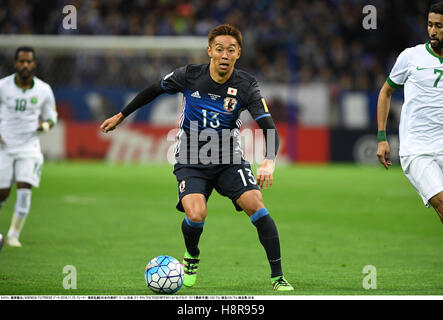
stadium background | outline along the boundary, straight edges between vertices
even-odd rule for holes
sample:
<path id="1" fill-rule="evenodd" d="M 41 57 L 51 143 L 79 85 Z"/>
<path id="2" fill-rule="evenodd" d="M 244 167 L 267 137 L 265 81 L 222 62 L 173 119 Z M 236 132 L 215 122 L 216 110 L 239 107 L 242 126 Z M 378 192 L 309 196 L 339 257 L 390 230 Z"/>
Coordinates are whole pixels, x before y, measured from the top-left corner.
<path id="1" fill-rule="evenodd" d="M 53 86 L 61 121 L 55 130 L 41 138 L 46 159 L 106 159 L 112 162 L 166 162 L 166 149 L 173 141 L 165 142 L 167 133 L 176 126 L 181 96 L 163 96 L 144 108 L 138 110 L 124 125 L 133 124 L 108 136 L 99 134 L 98 125 L 105 118 L 118 112 L 138 91 L 180 66 L 189 63 L 206 63 L 208 59 L 205 50 L 207 32 L 219 23 L 230 23 L 240 28 L 244 36 L 244 51 L 236 66 L 253 74 L 258 80 L 282 138 L 281 161 L 322 163 L 339 161 L 346 162 L 375 163 L 376 104 L 378 92 L 401 49 L 426 41 L 425 17 L 430 1 L 397 1 L 332 0 L 328 1 L 235 1 L 229 0 L 207 1 L 10 1 L 2 1 L 0 12 L 0 77 L 13 73 L 12 62 L 13 51 L 18 45 L 31 44 L 36 47 L 38 64 L 36 75 Z M 388 128 L 393 160 L 397 162 L 398 138 L 396 134 L 402 100 L 402 91 L 398 89 L 394 96 Z M 362 26 L 363 15 L 362 8 L 369 3 L 377 8 L 377 30 L 365 30 Z M 63 26 L 63 8 L 67 5 L 75 5 L 77 15 L 77 29 L 66 30 Z M 183 43 L 169 49 L 155 39 L 164 39 L 166 43 Z M 247 128 L 255 125 L 244 115 Z M 249 155 L 254 151 L 247 149 L 247 158 L 254 161 Z M 72 44 L 81 35 L 78 46 Z"/>
<path id="2" fill-rule="evenodd" d="M 235 1 L 229 0 L 207 1 L 0 1 L 0 77 L 12 73 L 13 53 L 17 46 L 31 43 L 37 50 L 37 75 L 52 85 L 56 96 L 60 121 L 49 133 L 41 135 L 46 160 L 40 188 L 33 189 L 32 208 L 21 236 L 22 248 L 4 247 L 0 253 L 0 295 L 149 295 L 143 276 L 144 267 L 151 258 L 164 253 L 180 258 L 184 249 L 180 227 L 184 216 L 176 213 L 177 183 L 170 164 L 165 162 L 166 152 L 173 142 L 165 137 L 176 125 L 181 99 L 179 95 L 164 95 L 129 118 L 115 131 L 102 136 L 98 129 L 102 119 L 117 112 L 140 90 L 177 67 L 192 62 L 207 63 L 206 34 L 212 26 L 225 22 L 237 25 L 244 34 L 244 51 L 237 65 L 256 76 L 279 128 L 282 144 L 272 188 L 261 193 L 278 226 L 285 275 L 296 287 L 295 295 L 395 295 L 433 295 L 441 300 L 443 255 L 441 223 L 434 211 L 426 208 L 396 162 L 388 172 L 376 162 L 376 128 L 375 113 L 378 91 L 398 55 L 405 47 L 426 41 L 426 14 L 429 1 L 302 1 Z M 246 217 L 235 214 L 231 202 L 214 191 L 208 204 L 208 216 L 201 244 L 202 258 L 197 287 L 179 289 L 178 295 L 271 295 L 264 251 L 258 244 L 255 228 Z M 403 92 L 396 89 L 388 128 L 393 160 L 398 146 L 397 127 Z M 0 211 L 0 233 L 6 236 L 16 199 L 15 191 Z M 364 30 L 362 7 L 372 3 L 377 9 L 377 30 Z M 77 7 L 77 30 L 64 30 L 63 24 L 65 4 Z M 377 268 L 377 290 L 364 289 L 365 267 L 370 265 Z M 78 272 L 77 290 L 65 289 L 65 266 L 74 266 Z M 411 300 L 407 299 L 408 307 L 394 309 L 410 312 Z M 245 118 L 245 127 L 253 127 L 254 123 Z"/>

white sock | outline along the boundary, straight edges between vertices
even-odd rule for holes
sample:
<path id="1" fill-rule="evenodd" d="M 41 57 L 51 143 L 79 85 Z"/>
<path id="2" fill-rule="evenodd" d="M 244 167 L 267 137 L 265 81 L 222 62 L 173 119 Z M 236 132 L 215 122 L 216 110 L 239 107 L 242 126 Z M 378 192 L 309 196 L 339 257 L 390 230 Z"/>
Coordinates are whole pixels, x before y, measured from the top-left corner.
<path id="1" fill-rule="evenodd" d="M 12 219 L 10 228 L 8 232 L 8 237 L 19 238 L 22 229 L 30 210 L 32 190 L 30 189 L 20 188 L 22 189 L 17 189 L 17 198 Z"/>
<path id="2" fill-rule="evenodd" d="M 26 219 L 21 218 L 16 214 L 14 213 L 12 217 L 11 225 L 8 231 L 8 235 L 7 233 L 8 238 L 19 238 L 21 230 L 24 224 L 24 220 Z"/>

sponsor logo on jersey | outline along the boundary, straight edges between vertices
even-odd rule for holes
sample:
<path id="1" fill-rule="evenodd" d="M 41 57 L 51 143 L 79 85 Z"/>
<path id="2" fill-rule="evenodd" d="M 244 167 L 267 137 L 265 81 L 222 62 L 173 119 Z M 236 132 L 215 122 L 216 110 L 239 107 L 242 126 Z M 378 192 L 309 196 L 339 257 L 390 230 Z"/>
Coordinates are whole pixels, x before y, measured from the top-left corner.
<path id="1" fill-rule="evenodd" d="M 237 99 L 232 97 L 226 97 L 224 100 L 224 106 L 223 104 L 224 109 L 230 112 L 234 110 L 235 110 L 237 103 Z"/>
<path id="2" fill-rule="evenodd" d="M 214 101 L 221 97 L 220 95 L 212 94 L 213 93 L 208 93 L 209 97 L 210 95 L 211 100 L 215 100 Z"/>
<path id="3" fill-rule="evenodd" d="M 199 91 L 196 91 L 192 93 L 191 96 L 195 98 L 201 98 L 200 93 L 199 95 Z"/>
<path id="4" fill-rule="evenodd" d="M 237 94 L 237 89 L 229 87 L 228 86 L 227 94 L 230 95 L 236 96 Z"/>

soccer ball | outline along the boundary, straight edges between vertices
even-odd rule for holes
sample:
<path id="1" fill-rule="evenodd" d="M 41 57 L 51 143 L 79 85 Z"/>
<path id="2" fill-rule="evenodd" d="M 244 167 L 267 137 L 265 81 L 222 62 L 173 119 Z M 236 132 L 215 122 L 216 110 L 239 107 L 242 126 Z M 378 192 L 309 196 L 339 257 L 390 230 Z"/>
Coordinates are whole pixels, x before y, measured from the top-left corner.
<path id="1" fill-rule="evenodd" d="M 154 292 L 159 293 L 171 294 L 176 292 L 182 287 L 184 274 L 183 268 L 180 262 L 176 259 L 170 256 L 165 255 L 161 255 L 154 258 L 148 263 L 145 269 L 145 280 L 148 287 Z"/>

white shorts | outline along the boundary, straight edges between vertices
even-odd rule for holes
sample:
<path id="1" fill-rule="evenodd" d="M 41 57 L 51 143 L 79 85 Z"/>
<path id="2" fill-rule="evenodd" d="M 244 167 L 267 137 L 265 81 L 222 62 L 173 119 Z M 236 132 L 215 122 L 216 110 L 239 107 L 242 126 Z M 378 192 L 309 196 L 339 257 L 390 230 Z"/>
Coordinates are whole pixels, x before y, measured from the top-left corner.
<path id="1" fill-rule="evenodd" d="M 38 141 L 33 141 L 33 142 L 19 148 L 9 148 L 0 143 L 0 189 L 10 188 L 15 182 L 23 182 L 28 183 L 35 187 L 39 186 L 42 168 L 44 160 L 40 149 L 40 145 Z"/>
<path id="2" fill-rule="evenodd" d="M 443 154 L 437 154 L 433 155 L 424 155 L 402 156 L 400 158 L 401 166 L 406 176 L 423 200 L 425 206 L 429 208 L 431 206 L 429 200 L 438 193 L 443 191 Z"/>

